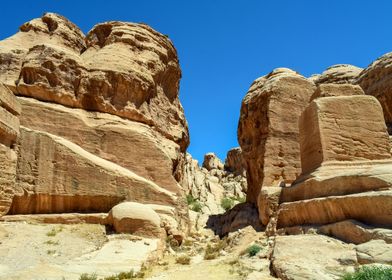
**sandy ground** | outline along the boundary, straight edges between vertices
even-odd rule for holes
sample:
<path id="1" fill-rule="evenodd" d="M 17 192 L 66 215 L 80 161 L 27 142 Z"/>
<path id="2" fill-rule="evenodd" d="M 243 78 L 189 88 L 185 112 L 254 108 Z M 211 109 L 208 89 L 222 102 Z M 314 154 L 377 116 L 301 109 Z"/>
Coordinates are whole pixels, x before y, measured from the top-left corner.
<path id="1" fill-rule="evenodd" d="M 136 272 L 152 253 L 157 249 L 158 241 L 151 239 L 144 239 L 123 235 L 110 235 L 106 236 L 104 227 L 100 225 L 85 224 L 69 225 L 34 224 L 23 222 L 1 222 L 0 227 L 0 279 L 15 280 L 36 280 L 55 280 L 59 279 L 76 280 L 84 273 L 95 273 L 99 276 L 109 276 L 121 272 L 127 272 L 133 268 Z"/>

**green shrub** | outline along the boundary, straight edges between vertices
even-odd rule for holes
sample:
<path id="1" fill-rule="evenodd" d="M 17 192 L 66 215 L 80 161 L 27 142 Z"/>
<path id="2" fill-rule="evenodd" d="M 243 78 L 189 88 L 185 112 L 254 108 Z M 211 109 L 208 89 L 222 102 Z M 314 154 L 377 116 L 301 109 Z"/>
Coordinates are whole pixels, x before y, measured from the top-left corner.
<path id="1" fill-rule="evenodd" d="M 226 197 L 224 197 L 223 199 L 222 197 L 221 203 L 221 207 L 226 211 L 231 209 L 234 205 L 234 200 L 230 198 Z"/>
<path id="2" fill-rule="evenodd" d="M 192 195 L 193 194 L 189 194 L 186 196 L 187 204 L 189 205 L 193 204 L 196 200 Z"/>
<path id="3" fill-rule="evenodd" d="M 342 280 L 391 280 L 392 278 L 392 267 L 372 266 L 366 266 L 359 268 L 356 272 L 347 274 L 343 276 Z"/>
<path id="4" fill-rule="evenodd" d="M 196 212 L 201 212 L 203 206 L 202 205 L 199 201 L 196 201 L 192 204 L 191 209 L 192 210 Z"/>
<path id="5" fill-rule="evenodd" d="M 97 280 L 97 275 L 94 273 L 90 275 L 86 273 L 82 274 L 79 278 L 79 280 Z"/>
<path id="6" fill-rule="evenodd" d="M 236 199 L 239 203 L 243 203 L 246 202 L 246 196 L 242 196 L 244 197 L 237 197 L 237 199 Z"/>
<path id="7" fill-rule="evenodd" d="M 261 249 L 262 248 L 258 245 L 254 244 L 247 248 L 247 252 L 250 257 L 252 257 L 259 253 Z"/>
<path id="8" fill-rule="evenodd" d="M 183 254 L 183 255 L 178 256 L 176 259 L 176 263 L 178 263 L 184 265 L 188 265 L 190 264 L 190 260 L 191 260 L 189 256 Z"/>

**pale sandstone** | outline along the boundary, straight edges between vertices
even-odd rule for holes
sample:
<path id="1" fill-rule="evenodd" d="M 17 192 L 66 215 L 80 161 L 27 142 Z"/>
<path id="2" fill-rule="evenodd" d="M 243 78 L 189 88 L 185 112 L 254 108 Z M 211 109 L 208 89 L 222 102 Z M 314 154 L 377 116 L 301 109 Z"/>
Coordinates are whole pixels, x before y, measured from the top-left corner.
<path id="1" fill-rule="evenodd" d="M 188 128 L 178 96 L 179 80 L 181 76 L 176 50 L 169 39 L 146 25 L 120 22 L 108 22 L 96 25 L 85 37 L 79 28 L 64 18 L 55 14 L 48 13 L 23 25 L 15 35 L 0 42 L 1 49 L 0 56 L 7 63 L 2 63 L 0 68 L 1 80 L 17 94 L 43 100 L 83 109 L 110 113 L 139 122 L 145 123 L 179 145 L 184 152 L 189 143 Z"/>
<path id="2" fill-rule="evenodd" d="M 366 94 L 373 95 L 378 99 L 382 106 L 385 119 L 389 129 L 389 133 L 392 134 L 392 97 L 391 93 L 392 81 L 392 53 L 388 53 L 378 58 L 378 59 L 373 62 L 365 69 L 361 72 L 356 81 L 363 89 Z"/>
<path id="3" fill-rule="evenodd" d="M 14 193 L 16 175 L 17 157 L 15 151 L 4 145 L 0 143 L 0 216 L 1 216 L 7 213 L 10 206 L 11 206 Z"/>
<path id="4" fill-rule="evenodd" d="M 124 202 L 115 206 L 110 210 L 108 218 L 109 222 L 113 224 L 114 230 L 118 233 L 128 233 L 139 236 L 148 237 L 158 238 L 162 237 L 162 230 L 160 227 L 161 220 L 157 213 L 151 208 L 149 206 L 134 202 Z"/>
<path id="5" fill-rule="evenodd" d="M 278 217 L 278 228 L 294 226 L 294 225 L 315 224 L 327 224 L 350 219 L 354 219 L 367 224 L 374 225 L 380 225 L 388 227 L 392 226 L 392 189 L 381 191 L 372 191 L 340 196 L 331 196 L 306 200 L 302 200 L 282 203 L 279 208 Z"/>
<path id="6" fill-rule="evenodd" d="M 139 176 L 127 169 L 111 162 L 98 157 L 84 150 L 77 145 L 63 138 L 44 132 L 32 130 L 22 127 L 19 147 L 25 152 L 19 155 L 18 162 L 16 191 L 9 214 L 36 213 L 87 212 L 107 212 L 117 203 L 124 200 L 137 201 L 141 203 L 148 203 L 168 205 L 176 205 L 176 198 L 174 194 Z"/>
<path id="7" fill-rule="evenodd" d="M 203 167 L 207 169 L 209 171 L 213 169 L 216 169 L 223 170 L 224 165 L 223 164 L 221 160 L 213 153 L 208 153 L 206 154 L 205 154 L 202 166 Z"/>
<path id="8" fill-rule="evenodd" d="M 320 75 L 313 81 L 317 84 L 331 83 L 338 84 L 349 84 L 354 82 L 363 69 L 352 65 L 346 64 L 339 64 L 328 67 L 321 75 Z"/>
<path id="9" fill-rule="evenodd" d="M 76 144 L 91 153 L 122 166 L 170 191 L 180 193 L 180 187 L 173 175 L 173 170 L 181 155 L 179 146 L 161 135 L 146 125 L 124 119 L 108 114 L 96 112 L 90 112 L 80 109 L 75 109 L 56 104 L 42 102 L 31 98 L 18 98 L 23 110 L 20 120 L 22 125 L 31 129 L 43 131 L 62 137 Z"/>
<path id="10" fill-rule="evenodd" d="M 279 278 L 285 280 L 306 280 L 310 279 L 331 280 L 336 280 L 341 278 L 345 273 L 354 271 L 354 267 L 357 263 L 356 252 L 355 254 L 354 246 L 348 245 L 335 239 L 319 235 L 297 235 L 295 236 L 277 236 L 272 258 L 272 269 Z"/>
<path id="11" fill-rule="evenodd" d="M 361 264 L 379 263 L 384 264 L 392 264 L 392 244 L 388 244 L 383 240 L 373 240 L 356 246 L 358 262 Z"/>
<path id="12" fill-rule="evenodd" d="M 374 97 L 368 96 L 341 96 L 339 97 L 327 97 L 314 100 L 306 109 L 303 113 L 299 122 L 301 153 L 302 174 L 305 174 L 312 171 L 324 162 L 331 161 L 347 161 L 368 160 L 391 159 L 390 149 L 390 145 L 381 107 L 378 101 Z"/>
<path id="13" fill-rule="evenodd" d="M 319 85 L 318 85 L 316 90 L 312 96 L 311 100 L 322 97 L 343 96 L 360 95 L 364 95 L 364 93 L 361 87 L 357 85 L 347 84 L 321 84 Z"/>
<path id="14" fill-rule="evenodd" d="M 14 95 L 6 86 L 1 83 L 0 84 L 0 107 L 4 108 L 11 113 L 16 116 L 19 116 L 21 112 L 21 107 L 19 103 Z"/>
<path id="15" fill-rule="evenodd" d="M 238 138 L 242 151 L 247 174 L 248 186 L 247 201 L 256 203 L 260 189 L 264 186 L 276 186 L 281 180 L 291 184 L 301 172 L 299 138 L 298 121 L 300 115 L 307 105 L 315 89 L 315 84 L 290 69 L 278 68 L 266 76 L 258 79 L 253 83 L 242 102 L 238 131 Z"/>

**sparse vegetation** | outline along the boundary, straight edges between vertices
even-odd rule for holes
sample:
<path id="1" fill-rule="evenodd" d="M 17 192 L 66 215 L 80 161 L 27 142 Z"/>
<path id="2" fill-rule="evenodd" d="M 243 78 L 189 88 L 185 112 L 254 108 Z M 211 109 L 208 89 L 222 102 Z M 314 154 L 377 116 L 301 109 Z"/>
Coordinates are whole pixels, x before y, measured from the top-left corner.
<path id="1" fill-rule="evenodd" d="M 216 258 L 219 257 L 220 252 L 226 247 L 227 243 L 228 242 L 224 239 L 219 241 L 215 243 L 210 244 L 212 243 L 207 244 L 207 246 L 205 251 L 204 258 L 206 260 L 211 260 Z"/>
<path id="2" fill-rule="evenodd" d="M 237 197 L 236 200 L 240 203 L 242 203 L 246 202 L 246 196 L 242 196 L 244 197 Z"/>
<path id="3" fill-rule="evenodd" d="M 144 276 L 144 272 L 141 271 L 137 273 L 134 272 L 134 270 L 131 270 L 127 272 L 121 272 L 117 274 L 110 276 L 102 278 L 99 278 L 99 280 L 123 280 L 128 279 L 143 278 Z M 98 278 L 96 274 L 94 274 L 96 273 L 90 274 L 85 273 L 80 276 L 79 280 L 98 280 Z"/>
<path id="4" fill-rule="evenodd" d="M 251 246 L 247 248 L 247 252 L 249 257 L 252 257 L 256 255 L 261 251 L 261 247 L 259 246 L 260 245 L 255 244 L 251 245 Z"/>
<path id="5" fill-rule="evenodd" d="M 79 280 L 97 280 L 97 275 L 94 273 L 90 275 L 86 273 L 82 274 L 79 278 Z"/>
<path id="6" fill-rule="evenodd" d="M 195 198 L 190 194 L 189 193 L 186 197 L 187 203 L 188 204 L 190 209 L 196 212 L 200 212 L 201 211 L 203 206 L 199 200 Z"/>
<path id="7" fill-rule="evenodd" d="M 347 274 L 340 279 L 345 280 L 391 280 L 392 278 L 392 268 L 390 265 L 389 267 L 383 266 L 366 266 L 359 268 L 356 272 Z"/>
<path id="8" fill-rule="evenodd" d="M 47 250 L 47 253 L 48 255 L 52 255 L 56 253 L 56 250 Z"/>
<path id="9" fill-rule="evenodd" d="M 58 227 L 60 228 L 55 229 L 57 228 L 53 228 L 48 232 L 46 234 L 47 236 L 52 237 L 56 236 L 58 232 L 59 234 L 63 229 L 63 227 Z"/>
<path id="10" fill-rule="evenodd" d="M 188 265 L 190 264 L 190 260 L 191 260 L 189 256 L 184 254 L 181 255 L 176 258 L 176 263 L 184 265 Z"/>
<path id="11" fill-rule="evenodd" d="M 44 242 L 45 244 L 52 245 L 59 245 L 59 241 L 48 240 Z"/>
<path id="12" fill-rule="evenodd" d="M 233 199 L 228 197 L 225 197 L 221 199 L 221 207 L 226 211 L 230 210 L 234 205 L 235 203 Z"/>

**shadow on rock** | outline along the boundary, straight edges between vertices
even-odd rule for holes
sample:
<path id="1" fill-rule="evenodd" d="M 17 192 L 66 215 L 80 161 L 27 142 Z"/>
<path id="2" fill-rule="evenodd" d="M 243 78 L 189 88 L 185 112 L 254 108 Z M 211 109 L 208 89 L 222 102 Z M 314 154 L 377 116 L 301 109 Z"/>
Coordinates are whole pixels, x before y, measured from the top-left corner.
<path id="1" fill-rule="evenodd" d="M 213 230 L 215 234 L 221 237 L 226 236 L 228 233 L 233 232 L 251 225 L 256 231 L 262 231 L 264 228 L 260 222 L 257 209 L 255 205 L 251 203 L 241 203 L 226 212 L 222 214 L 215 215 L 211 215 L 208 219 L 206 226 L 206 228 Z"/>

